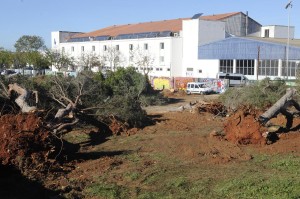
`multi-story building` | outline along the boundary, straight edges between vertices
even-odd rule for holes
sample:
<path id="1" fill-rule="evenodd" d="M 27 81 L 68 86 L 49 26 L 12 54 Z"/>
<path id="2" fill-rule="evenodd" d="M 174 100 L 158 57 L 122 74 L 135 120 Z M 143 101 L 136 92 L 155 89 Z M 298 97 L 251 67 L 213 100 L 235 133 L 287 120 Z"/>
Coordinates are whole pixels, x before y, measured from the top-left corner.
<path id="1" fill-rule="evenodd" d="M 258 75 L 265 76 L 269 74 L 268 72 L 260 72 L 257 66 L 266 63 L 261 59 L 278 60 L 279 72 L 273 74 L 280 77 L 284 75 L 283 70 L 284 66 L 282 54 L 272 54 L 272 56 L 264 57 L 263 52 L 275 45 L 279 45 L 277 40 L 268 41 L 270 45 L 262 45 L 259 55 L 257 46 L 262 44 L 257 39 L 268 36 L 276 39 L 279 36 L 284 38 L 284 33 L 288 28 L 285 26 L 270 26 L 264 27 L 246 14 L 239 12 L 232 13 L 204 16 L 197 14 L 190 18 L 181 18 L 177 19 L 133 24 L 115 25 L 86 33 L 78 33 L 63 31 L 52 32 L 52 49 L 65 53 L 77 59 L 91 55 L 99 57 L 101 61 L 99 68 L 114 70 L 119 67 L 126 67 L 131 66 L 135 67 L 138 71 L 146 73 L 150 76 L 167 77 L 183 77 L 214 78 L 218 72 L 239 72 L 245 74 L 251 79 L 255 79 Z M 293 54 L 299 51 L 291 47 L 290 52 L 291 58 L 294 60 L 300 59 Z M 290 31 L 289 39 L 294 37 L 293 31 Z M 245 39 L 250 37 L 256 40 Z M 79 68 L 81 68 L 80 62 L 78 62 Z M 273 63 L 270 62 L 273 68 Z M 250 59 L 249 54 L 252 55 Z"/>

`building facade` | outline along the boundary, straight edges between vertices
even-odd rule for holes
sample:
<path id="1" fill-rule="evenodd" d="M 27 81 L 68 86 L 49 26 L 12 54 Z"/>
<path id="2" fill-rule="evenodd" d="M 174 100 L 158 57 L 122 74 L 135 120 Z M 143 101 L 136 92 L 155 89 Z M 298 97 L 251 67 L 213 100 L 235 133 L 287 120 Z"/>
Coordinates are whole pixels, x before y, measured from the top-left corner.
<path id="1" fill-rule="evenodd" d="M 298 40 L 293 39 L 289 48 L 286 47 L 286 39 L 284 36 L 287 30 L 286 26 L 263 26 L 242 12 L 236 12 L 223 14 L 204 16 L 197 14 L 190 18 L 185 18 L 133 24 L 120 25 L 116 25 L 85 33 L 61 31 L 52 32 L 52 49 L 72 57 L 77 61 L 77 70 L 83 69 L 84 65 L 81 59 L 91 59 L 91 57 L 97 57 L 102 61 L 93 69 L 104 70 L 115 70 L 119 67 L 133 67 L 138 71 L 153 77 L 182 77 L 205 78 L 215 78 L 218 72 L 242 73 L 250 79 L 260 79 L 267 76 L 276 77 L 281 77 L 288 76 L 295 77 L 299 63 L 299 55 L 297 43 Z M 290 31 L 290 38 L 294 37 L 294 26 Z M 288 67 L 285 66 L 287 62 L 287 59 L 289 63 Z M 280 42 L 278 38 L 285 40 Z"/>

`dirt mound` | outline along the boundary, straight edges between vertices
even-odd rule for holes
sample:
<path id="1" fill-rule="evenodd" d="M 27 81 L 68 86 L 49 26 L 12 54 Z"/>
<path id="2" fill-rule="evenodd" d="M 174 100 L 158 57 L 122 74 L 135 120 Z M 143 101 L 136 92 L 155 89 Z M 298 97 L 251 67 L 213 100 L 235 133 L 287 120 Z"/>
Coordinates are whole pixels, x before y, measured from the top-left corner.
<path id="1" fill-rule="evenodd" d="M 20 170 L 24 173 L 31 170 L 43 170 L 46 163 L 49 163 L 48 160 L 56 151 L 56 148 L 53 144 L 53 140 L 57 139 L 45 129 L 42 126 L 42 120 L 34 114 L 23 114 L 13 115 L 9 114 L 1 117 L 0 120 L 0 163 L 4 165 L 12 165 Z"/>
<path id="2" fill-rule="evenodd" d="M 267 131 L 268 130 L 264 127 L 260 125 L 256 118 L 261 114 L 259 111 L 245 108 L 239 110 L 232 115 L 228 118 L 224 125 L 224 130 L 226 135 L 226 139 L 235 143 L 244 144 L 264 144 L 266 143 L 266 139 L 262 136 L 263 133 Z"/>

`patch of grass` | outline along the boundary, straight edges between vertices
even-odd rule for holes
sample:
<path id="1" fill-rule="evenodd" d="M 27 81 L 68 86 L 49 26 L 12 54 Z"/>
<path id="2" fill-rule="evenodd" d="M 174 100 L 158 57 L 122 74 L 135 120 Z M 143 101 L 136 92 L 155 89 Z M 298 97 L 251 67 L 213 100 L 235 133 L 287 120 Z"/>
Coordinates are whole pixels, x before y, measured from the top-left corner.
<path id="1" fill-rule="evenodd" d="M 172 199 L 170 197 L 166 197 L 165 194 L 165 193 L 154 192 L 152 191 L 148 191 L 146 192 L 145 192 L 137 196 L 139 197 L 136 198 L 141 199 L 155 199 L 162 198 L 166 199 L 168 198 Z"/>
<path id="2" fill-rule="evenodd" d="M 128 172 L 125 174 L 125 178 L 131 181 L 133 181 L 139 179 L 141 175 L 139 172 Z"/>
<path id="3" fill-rule="evenodd" d="M 294 174 L 296 175 L 300 173 L 300 158 L 298 157 L 292 156 L 288 156 L 284 158 L 279 158 L 278 160 L 271 163 L 270 167 L 279 171 L 289 172 Z"/>
<path id="4" fill-rule="evenodd" d="M 129 192 L 127 188 L 114 184 L 99 183 L 101 182 L 90 185 L 90 186 L 85 189 L 85 190 L 90 196 L 98 198 L 114 199 L 125 198 L 129 198 Z"/>
<path id="5" fill-rule="evenodd" d="M 76 131 L 74 132 L 70 132 L 65 135 L 64 136 L 63 138 L 67 141 L 74 144 L 77 144 L 89 141 L 90 140 L 90 136 L 88 134 L 81 132 Z"/>
<path id="6" fill-rule="evenodd" d="M 142 157 L 137 153 L 128 153 L 130 154 L 126 154 L 124 157 L 125 159 L 135 163 L 139 163 L 142 159 Z"/>
<path id="7" fill-rule="evenodd" d="M 272 199 L 295 198 L 300 198 L 300 178 L 289 178 L 278 176 L 270 176 L 272 177 L 263 176 L 259 177 L 259 176 L 248 173 L 248 175 L 240 176 L 238 178 L 232 179 L 227 180 L 217 185 L 214 190 L 219 197 L 228 198 L 263 198 L 268 199 L 268 198 Z"/>
<path id="8" fill-rule="evenodd" d="M 217 182 L 214 187 L 214 191 L 218 197 L 229 198 L 264 198 L 269 199 L 296 198 L 300 198 L 300 179 L 299 175 L 300 171 L 300 157 L 297 157 L 289 155 L 262 155 L 258 154 L 260 155 L 255 155 L 253 161 L 248 163 L 244 166 L 245 171 L 241 173 L 234 176 L 230 176 L 229 179 L 224 180 Z"/>

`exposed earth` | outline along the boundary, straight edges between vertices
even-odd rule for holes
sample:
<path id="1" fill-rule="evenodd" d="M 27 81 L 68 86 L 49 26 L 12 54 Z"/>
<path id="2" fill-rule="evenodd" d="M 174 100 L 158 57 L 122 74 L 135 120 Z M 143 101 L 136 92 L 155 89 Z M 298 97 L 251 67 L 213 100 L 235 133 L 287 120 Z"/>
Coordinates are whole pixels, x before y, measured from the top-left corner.
<path id="1" fill-rule="evenodd" d="M 119 198 L 131 197 L 136 198 L 151 191 L 157 192 L 157 186 L 161 186 L 166 181 L 184 171 L 186 179 L 201 178 L 200 172 L 205 170 L 207 175 L 211 175 L 217 178 L 223 175 L 218 169 L 221 165 L 225 167 L 234 164 L 238 165 L 253 159 L 253 154 L 266 154 L 270 155 L 283 154 L 289 154 L 300 155 L 300 135 L 299 130 L 300 120 L 295 117 L 292 130 L 278 134 L 268 142 L 262 135 L 271 129 L 260 126 L 256 119 L 260 113 L 253 110 L 240 110 L 230 115 L 223 117 L 206 112 L 201 112 L 190 109 L 183 109 L 188 104 L 193 104 L 200 101 L 210 103 L 218 99 L 218 95 L 186 95 L 182 93 L 164 93 L 171 99 L 168 105 L 160 106 L 144 107 L 150 117 L 154 120 L 156 124 L 140 129 L 134 129 L 128 134 L 123 134 L 119 136 L 105 135 L 98 129 L 91 127 L 75 130 L 67 134 L 64 138 L 73 145 L 79 148 L 79 152 L 66 154 L 59 160 L 63 162 L 60 167 L 51 164 L 41 165 L 42 175 L 28 175 L 24 178 L 24 174 L 17 170 L 19 164 L 28 164 L 28 169 L 39 158 L 45 158 L 44 150 L 54 146 L 44 146 L 39 143 L 35 143 L 37 136 L 45 136 L 41 139 L 53 139 L 45 129 L 40 128 L 39 118 L 33 118 L 34 116 L 9 115 L 1 117 L 0 148 L 0 157 L 2 164 L 0 168 L 0 198 L 103 198 L 94 193 L 93 186 L 100 186 L 101 182 L 116 184 L 120 187 L 128 187 L 127 196 L 120 195 Z M 271 125 L 279 127 L 276 129 L 284 128 L 286 120 L 281 114 L 271 120 Z M 17 141 L 26 135 L 33 145 L 27 146 Z M 30 160 L 22 159 L 25 153 L 31 154 Z M 156 174 L 164 178 L 156 181 Z M 9 144 L 11 151 L 6 150 Z M 37 147 L 29 150 L 33 146 Z"/>

